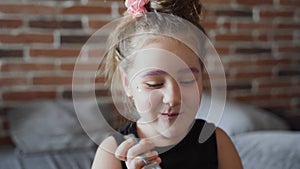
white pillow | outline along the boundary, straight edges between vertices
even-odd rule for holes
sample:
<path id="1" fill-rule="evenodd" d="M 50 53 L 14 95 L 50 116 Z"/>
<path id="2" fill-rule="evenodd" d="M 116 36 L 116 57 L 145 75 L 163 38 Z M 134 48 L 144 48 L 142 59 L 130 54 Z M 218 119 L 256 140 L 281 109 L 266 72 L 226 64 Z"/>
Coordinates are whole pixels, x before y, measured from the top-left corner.
<path id="1" fill-rule="evenodd" d="M 234 101 L 227 100 L 221 120 L 218 124 L 214 124 L 221 128 L 231 136 L 246 132 L 260 130 L 288 130 L 289 128 L 288 124 L 284 120 L 273 114 L 264 110 L 258 108 L 252 105 L 248 105 Z M 211 102 L 211 97 L 204 93 L 202 96 L 201 105 L 196 117 L 202 119 L 206 119 Z M 213 101 L 219 102 L 219 100 L 215 100 Z"/>
<path id="2" fill-rule="evenodd" d="M 32 153 L 48 151 L 53 151 L 71 149 L 85 148 L 89 147 L 94 146 L 94 144 L 82 129 L 77 118 L 73 105 L 72 101 L 66 101 L 62 100 L 56 101 L 46 101 L 42 101 L 30 102 L 11 109 L 8 113 L 9 120 L 10 126 L 10 134 L 13 141 L 16 145 L 19 150 L 25 153 Z"/>

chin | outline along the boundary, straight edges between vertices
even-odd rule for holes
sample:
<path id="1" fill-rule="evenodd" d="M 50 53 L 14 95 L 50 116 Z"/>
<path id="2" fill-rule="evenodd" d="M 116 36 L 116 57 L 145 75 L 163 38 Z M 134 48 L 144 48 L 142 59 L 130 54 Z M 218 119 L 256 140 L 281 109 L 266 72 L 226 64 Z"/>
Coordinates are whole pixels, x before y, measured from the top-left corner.
<path id="1" fill-rule="evenodd" d="M 169 138 L 179 137 L 183 137 L 188 133 L 190 128 L 193 123 L 194 118 L 186 117 L 185 118 L 181 118 L 174 121 L 172 122 L 174 123 L 166 123 L 160 124 L 164 127 L 161 128 L 165 129 L 161 131 L 162 135 Z"/>
<path id="2" fill-rule="evenodd" d="M 178 124 L 176 124 L 178 125 L 174 124 L 169 126 L 165 126 L 164 125 L 163 130 L 160 131 L 163 136 L 170 139 L 175 138 L 181 137 L 186 134 L 186 130 L 185 127 L 182 126 Z"/>

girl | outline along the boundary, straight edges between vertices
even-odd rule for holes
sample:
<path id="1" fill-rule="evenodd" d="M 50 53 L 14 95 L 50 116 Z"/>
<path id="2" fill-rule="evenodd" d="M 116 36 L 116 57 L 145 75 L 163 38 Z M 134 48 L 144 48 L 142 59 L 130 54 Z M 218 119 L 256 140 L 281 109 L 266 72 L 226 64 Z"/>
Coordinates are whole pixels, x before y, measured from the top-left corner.
<path id="1" fill-rule="evenodd" d="M 201 102 L 203 65 L 201 60 L 206 53 L 204 46 L 205 42 L 199 33 L 204 31 L 198 21 L 202 6 L 198 0 L 126 0 L 125 4 L 128 9 L 124 19 L 110 36 L 110 49 L 105 58 L 105 66 L 99 69 L 104 72 L 115 93 L 119 93 L 117 85 L 119 79 L 122 88 L 127 98 L 125 102 L 132 106 L 118 108 L 122 112 L 127 110 L 133 114 L 130 122 L 119 130 L 120 134 L 113 134 L 107 138 L 100 144 L 95 156 L 92 169 L 141 169 L 153 164 L 158 165 L 163 169 L 197 169 L 201 168 L 238 169 L 242 168 L 241 162 L 236 150 L 230 139 L 225 132 L 218 128 L 214 131 L 204 143 L 199 143 L 199 136 L 205 121 L 201 120 L 195 120 L 195 116 Z M 123 135 L 132 134 L 139 139 L 125 139 Z"/>

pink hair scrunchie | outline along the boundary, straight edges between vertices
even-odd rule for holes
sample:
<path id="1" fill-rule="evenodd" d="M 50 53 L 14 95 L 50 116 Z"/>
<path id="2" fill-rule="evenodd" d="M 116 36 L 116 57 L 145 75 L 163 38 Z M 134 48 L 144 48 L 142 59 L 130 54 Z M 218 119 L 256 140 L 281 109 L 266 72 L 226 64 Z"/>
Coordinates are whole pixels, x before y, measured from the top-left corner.
<path id="1" fill-rule="evenodd" d="M 127 0 L 125 1 L 125 5 L 127 8 L 127 12 L 135 18 L 140 17 L 148 11 L 146 10 L 145 5 L 150 1 L 148 0 Z"/>

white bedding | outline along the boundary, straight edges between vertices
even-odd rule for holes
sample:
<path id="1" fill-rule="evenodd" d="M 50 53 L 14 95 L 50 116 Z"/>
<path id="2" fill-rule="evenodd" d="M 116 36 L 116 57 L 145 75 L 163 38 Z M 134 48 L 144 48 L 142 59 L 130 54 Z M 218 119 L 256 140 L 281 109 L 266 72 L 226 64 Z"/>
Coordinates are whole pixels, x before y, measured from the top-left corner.
<path id="1" fill-rule="evenodd" d="M 72 103 L 66 104 L 50 102 L 42 102 L 34 104 L 27 104 L 22 110 L 18 109 L 15 113 L 11 112 L 11 116 L 16 115 L 21 118 L 11 118 L 12 137 L 16 144 L 16 149 L 0 150 L 0 169 L 42 169 L 57 169 L 74 168 L 89 169 L 92 162 L 96 147 L 88 142 L 77 141 L 76 146 L 67 145 L 63 140 L 57 139 L 56 148 L 50 146 L 49 142 L 54 136 L 66 135 L 61 133 L 57 135 L 57 132 L 63 131 L 67 134 L 76 135 L 86 135 L 80 128 L 79 123 L 75 121 L 77 115 L 72 111 Z M 300 169 L 300 132 L 289 131 L 289 127 L 285 121 L 270 113 L 252 106 L 230 101 L 227 101 L 222 118 L 218 126 L 226 131 L 232 139 L 238 151 L 245 169 Z M 205 119 L 207 110 L 210 104 L 210 97 L 206 95 L 202 99 L 201 112 L 197 113 L 197 118 L 201 118 Z M 34 131 L 39 132 L 40 136 L 31 133 L 33 137 L 21 143 L 16 138 L 26 139 L 23 135 Z M 45 132 L 45 127 L 39 127 L 41 120 L 36 121 L 38 116 L 46 122 L 41 125 L 48 124 Z M 44 137 L 44 142 L 38 146 L 34 146 L 38 142 L 32 142 L 32 138 L 38 138 L 34 141 L 41 141 L 40 137 Z M 35 124 L 32 128 L 28 128 L 25 133 L 25 127 L 32 126 L 28 124 Z M 66 121 L 73 123 L 71 125 L 66 126 Z M 39 112 L 50 113 L 46 116 Z M 82 136 L 75 139 L 81 140 Z M 60 130 L 54 130 L 59 126 Z M 19 153 L 24 151 L 25 154 Z"/>
<path id="2" fill-rule="evenodd" d="M 244 169 L 300 169 L 300 132 L 292 131 L 257 131 L 253 132 L 245 133 L 231 137 L 238 151 L 243 163 Z"/>
<path id="3" fill-rule="evenodd" d="M 244 169 L 300 169 L 300 131 L 290 131 L 287 123 L 282 119 L 271 113 L 253 106 L 227 100 L 221 121 L 216 125 L 226 131 L 232 139 L 237 149 L 243 163 Z M 205 119 L 211 102 L 211 97 L 205 94 L 204 94 L 202 98 L 201 108 L 197 114 L 197 118 Z"/>

